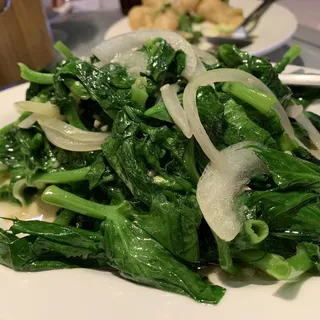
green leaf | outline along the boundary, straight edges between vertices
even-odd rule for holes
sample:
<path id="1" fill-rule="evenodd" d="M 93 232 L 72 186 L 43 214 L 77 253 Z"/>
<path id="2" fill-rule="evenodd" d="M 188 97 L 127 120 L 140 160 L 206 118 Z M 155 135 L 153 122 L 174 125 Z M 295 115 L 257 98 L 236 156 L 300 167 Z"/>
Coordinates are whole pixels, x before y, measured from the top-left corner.
<path id="1" fill-rule="evenodd" d="M 241 196 L 244 202 L 250 213 L 254 215 L 254 217 L 260 217 L 265 220 L 273 226 L 279 225 L 279 220 L 297 210 L 301 207 L 312 201 L 318 197 L 318 195 L 310 192 L 292 191 L 283 191 L 272 190 L 268 191 L 250 191 Z"/>
<path id="2" fill-rule="evenodd" d="M 35 236 L 40 236 L 46 239 L 71 246 L 84 248 L 93 250 L 94 251 L 97 249 L 102 238 L 100 233 L 93 232 L 72 227 L 67 226 L 63 226 L 51 223 L 40 221 L 28 221 L 14 220 L 12 227 L 9 229 L 15 234 L 23 233 Z"/>
<path id="3" fill-rule="evenodd" d="M 130 89 L 133 84 L 135 80 L 135 79 L 131 77 L 128 73 L 126 68 L 117 63 L 111 63 L 104 65 L 101 69 L 105 74 L 106 79 L 110 84 L 116 88 L 121 89 Z"/>
<path id="4" fill-rule="evenodd" d="M 104 242 L 106 255 L 112 266 L 118 270 L 122 276 L 138 283 L 189 296 L 197 301 L 214 304 L 218 303 L 224 294 L 224 289 L 218 286 L 213 285 L 207 280 L 190 270 L 176 259 L 157 242 L 148 235 L 138 224 L 134 223 L 123 215 L 112 215 L 103 224 Z"/>
<path id="5" fill-rule="evenodd" d="M 282 189 L 287 188 L 297 188 L 311 191 L 320 192 L 320 168 L 316 165 L 312 163 L 299 159 L 295 157 L 279 151 L 268 149 L 261 149 L 256 152 L 258 156 L 267 166 L 269 171 L 272 176 L 275 183 Z"/>
<path id="6" fill-rule="evenodd" d="M 110 86 L 109 81 L 109 77 L 108 73 L 104 72 L 103 70 L 99 69 L 88 63 L 80 60 L 74 60 L 65 64 L 55 75 L 54 81 L 56 86 L 60 82 L 67 78 L 75 78 L 79 80 L 82 84 L 92 99 L 98 102 L 105 112 L 108 113 L 110 109 L 119 109 L 122 107 L 123 101 L 120 97 L 115 89 Z"/>
<path id="7" fill-rule="evenodd" d="M 159 80 L 165 73 L 168 70 L 171 63 L 174 59 L 176 54 L 175 50 L 164 40 L 161 38 L 157 38 L 152 40 L 147 41 L 145 45 L 145 49 L 148 55 L 148 69 L 154 80 Z"/>
<path id="8" fill-rule="evenodd" d="M 226 122 L 226 128 L 224 132 L 224 140 L 225 144 L 230 145 L 240 142 L 245 141 L 250 141 L 259 143 L 275 148 L 276 146 L 276 141 L 272 137 L 270 133 L 262 128 L 249 118 L 244 107 L 236 102 L 232 99 L 230 99 L 225 103 L 224 118 Z"/>
<path id="9" fill-rule="evenodd" d="M 197 230 L 199 226 L 199 216 L 201 222 L 201 212 L 196 212 L 198 208 L 193 208 L 193 210 L 186 205 L 182 199 L 179 200 L 175 198 L 174 194 L 167 193 L 167 196 L 161 194 L 153 199 L 150 209 L 150 214 L 146 215 L 136 216 L 140 226 L 152 237 L 174 255 L 175 255 L 189 262 L 196 262 L 199 258 L 199 247 Z"/>

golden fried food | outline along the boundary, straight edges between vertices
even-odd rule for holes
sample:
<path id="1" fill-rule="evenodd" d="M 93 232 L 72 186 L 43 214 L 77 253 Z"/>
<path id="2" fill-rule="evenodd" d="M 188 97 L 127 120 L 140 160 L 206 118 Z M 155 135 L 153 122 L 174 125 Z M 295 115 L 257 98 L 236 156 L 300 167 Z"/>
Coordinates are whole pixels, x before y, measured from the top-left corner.
<path id="1" fill-rule="evenodd" d="M 166 12 L 160 13 L 158 14 L 154 20 L 153 24 L 153 28 L 156 29 L 161 29 L 174 31 L 177 30 L 177 29 L 179 25 L 179 20 L 177 15 L 173 9 L 168 9 L 164 11 Z"/>
<path id="2" fill-rule="evenodd" d="M 185 12 L 195 12 L 201 0 L 181 0 L 177 3 L 177 7 L 179 7 Z"/>
<path id="3" fill-rule="evenodd" d="M 176 1 L 172 0 L 142 0 L 142 5 L 133 7 L 129 13 L 129 23 L 133 30 L 142 29 L 161 29 L 175 31 L 179 28 L 179 16 L 193 12 L 197 13 L 210 23 L 217 24 L 224 24 L 238 26 L 243 20 L 242 9 L 232 8 L 226 3 L 219 0 L 180 0 Z M 163 6 L 166 4 L 171 4 L 171 6 Z"/>
<path id="4" fill-rule="evenodd" d="M 136 30 L 142 28 L 152 28 L 153 22 L 152 13 L 153 15 L 154 9 L 144 6 L 134 6 L 130 11 L 128 15 L 130 25 L 133 30 Z"/>
<path id="5" fill-rule="evenodd" d="M 155 9 L 156 9 L 160 8 L 163 5 L 167 3 L 169 3 L 172 1 L 168 0 L 142 0 L 142 5 L 148 7 Z"/>
<path id="6" fill-rule="evenodd" d="M 243 17 L 242 10 L 237 8 L 232 8 L 227 4 L 218 0 L 202 0 L 197 8 L 197 12 L 205 19 L 215 24 L 229 24 L 237 26 L 243 21 Z"/>

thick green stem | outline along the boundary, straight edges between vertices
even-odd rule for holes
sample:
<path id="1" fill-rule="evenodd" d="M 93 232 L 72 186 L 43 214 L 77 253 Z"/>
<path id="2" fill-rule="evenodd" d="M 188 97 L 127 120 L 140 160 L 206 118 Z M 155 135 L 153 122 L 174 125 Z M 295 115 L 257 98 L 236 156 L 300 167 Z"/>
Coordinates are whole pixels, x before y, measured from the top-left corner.
<path id="1" fill-rule="evenodd" d="M 254 88 L 249 87 L 239 82 L 228 82 L 223 85 L 223 91 L 228 93 L 248 103 L 259 111 L 263 114 L 268 115 L 273 106 L 277 102 L 276 97 L 270 96 L 263 92 Z"/>
<path id="2" fill-rule="evenodd" d="M 144 77 L 139 77 L 131 87 L 131 99 L 141 106 L 144 106 L 148 98 L 148 95 L 146 89 L 147 83 L 147 79 Z"/>
<path id="3" fill-rule="evenodd" d="M 118 205 L 103 205 L 84 199 L 64 190 L 59 188 L 55 186 L 51 186 L 46 188 L 41 197 L 44 202 L 54 205 L 94 218 L 103 220 L 106 219 L 109 215 L 125 213 L 131 210 L 131 206 L 128 201 L 124 201 Z"/>
<path id="4" fill-rule="evenodd" d="M 63 57 L 67 60 L 71 60 L 75 58 L 71 51 L 63 42 L 59 41 L 54 45 L 54 48 L 61 53 Z"/>
<path id="5" fill-rule="evenodd" d="M 34 71 L 28 68 L 25 64 L 21 63 L 18 63 L 19 68 L 20 66 L 21 77 L 26 80 L 30 82 L 32 82 L 40 84 L 53 84 L 53 80 L 54 74 L 48 73 L 42 73 Z"/>
<path id="6" fill-rule="evenodd" d="M 247 263 L 263 271 L 267 274 L 273 277 L 278 280 L 286 280 L 289 278 L 291 271 L 291 267 L 289 263 L 282 257 L 276 254 L 269 253 L 259 250 L 245 250 L 237 253 L 237 257 L 242 261 Z"/>
<path id="7" fill-rule="evenodd" d="M 257 244 L 261 242 L 268 236 L 269 232 L 269 228 L 267 224 L 264 221 L 260 220 L 255 220 L 251 219 L 253 220 L 247 220 L 244 225 L 244 230 L 249 238 L 249 241 L 253 244 Z"/>
<path id="8" fill-rule="evenodd" d="M 21 122 L 32 114 L 31 112 L 24 112 L 16 121 L 1 128 L 0 131 L 0 136 L 8 134 L 11 130 Z"/>
<path id="9" fill-rule="evenodd" d="M 287 260 L 291 267 L 291 273 L 289 277 L 290 279 L 294 279 L 298 277 L 302 274 L 313 268 L 313 263 L 310 258 L 308 254 L 304 248 L 299 248 L 298 246 L 296 255 L 288 259 Z"/>
<path id="10" fill-rule="evenodd" d="M 293 45 L 284 55 L 281 60 L 277 63 L 275 67 L 275 71 L 278 73 L 281 73 L 285 69 L 287 65 L 292 63 L 301 53 L 301 47 L 298 45 Z"/>
<path id="11" fill-rule="evenodd" d="M 290 138 L 288 135 L 288 134 L 285 133 L 279 138 L 278 143 L 281 150 L 285 152 L 286 151 L 291 151 L 299 147 L 298 143 Z"/>
<path id="12" fill-rule="evenodd" d="M 74 95 L 82 100 L 87 100 L 91 97 L 90 96 L 85 88 L 81 82 L 77 80 L 69 78 L 65 78 L 64 82 L 71 92 Z"/>
<path id="13" fill-rule="evenodd" d="M 194 151 L 195 141 L 193 137 L 190 139 L 189 139 L 187 147 L 183 157 L 183 159 L 186 164 L 188 168 L 189 174 L 192 180 L 192 181 L 195 185 L 198 183 L 200 176 L 196 167 L 195 159 L 195 155 Z"/>
<path id="14" fill-rule="evenodd" d="M 217 235 L 214 234 L 215 239 L 217 244 L 219 257 L 219 262 L 221 269 L 229 273 L 233 274 L 238 273 L 239 269 L 238 267 L 234 265 L 232 258 L 230 247 L 229 243 L 225 241 L 220 239 Z"/>
<path id="15" fill-rule="evenodd" d="M 64 226 L 69 226 L 71 222 L 76 215 L 76 213 L 72 211 L 64 209 L 56 218 L 54 221 L 54 223 Z"/>
<path id="16" fill-rule="evenodd" d="M 33 178 L 31 184 L 37 186 L 37 185 L 50 184 L 61 184 L 86 180 L 86 176 L 90 170 L 90 166 L 83 168 L 65 171 L 61 171 L 49 172 L 37 175 Z"/>

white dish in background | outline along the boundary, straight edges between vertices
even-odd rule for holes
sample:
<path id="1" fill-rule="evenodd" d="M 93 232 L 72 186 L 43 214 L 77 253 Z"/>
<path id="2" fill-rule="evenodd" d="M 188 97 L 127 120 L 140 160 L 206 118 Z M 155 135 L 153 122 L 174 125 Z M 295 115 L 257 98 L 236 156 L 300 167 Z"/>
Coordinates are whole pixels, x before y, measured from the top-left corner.
<path id="1" fill-rule="evenodd" d="M 252 44 L 243 49 L 247 51 L 252 55 L 262 56 L 278 48 L 287 42 L 292 37 L 296 30 L 298 23 L 296 18 L 290 11 L 279 4 L 275 3 L 269 9 L 262 17 L 253 32 L 252 35 L 256 36 Z M 124 17 L 110 27 L 105 35 L 105 39 L 107 39 L 124 33 L 131 32 L 132 30 L 129 24 L 127 17 Z M 230 4 L 235 7 L 239 7 L 243 9 L 245 16 L 249 15 L 259 4 L 261 2 L 254 0 L 230 0 Z"/>
<path id="2" fill-rule="evenodd" d="M 219 274 L 210 275 L 210 279 L 215 283 L 227 287 L 226 295 L 217 306 L 208 306 L 197 303 L 189 298 L 138 285 L 118 277 L 109 272 L 81 269 L 60 270 L 34 273 L 15 272 L 4 266 L 0 266 L 0 281 L 2 289 L 0 293 L 1 308 L 0 313 L 0 320 L 74 320 L 104 319 L 117 320 L 190 320 L 201 319 L 232 320 L 273 320 L 282 319 L 299 320 L 307 318 L 313 320 L 318 319 L 318 308 L 316 300 L 320 286 L 320 277 L 313 277 L 304 281 L 285 284 L 252 278 L 247 281 L 234 281 Z M 0 127 L 15 120 L 17 116 L 13 103 L 20 100 L 24 100 L 27 83 L 19 86 L 0 92 Z M 312 73 L 320 73 L 320 70 L 306 68 L 295 66 L 288 66 L 285 72 Z M 6 203 L 0 202 L 0 216 L 8 216 L 11 211 Z M 320 114 L 320 105 L 315 104 L 310 109 Z"/>

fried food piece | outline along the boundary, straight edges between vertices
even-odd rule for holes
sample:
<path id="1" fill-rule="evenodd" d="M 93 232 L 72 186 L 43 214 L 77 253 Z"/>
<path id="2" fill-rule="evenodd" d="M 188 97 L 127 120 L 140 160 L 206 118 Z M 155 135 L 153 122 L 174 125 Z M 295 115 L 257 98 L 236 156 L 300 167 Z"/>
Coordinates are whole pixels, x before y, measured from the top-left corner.
<path id="1" fill-rule="evenodd" d="M 161 29 L 174 31 L 178 29 L 179 23 L 179 19 L 177 15 L 173 9 L 168 9 L 164 11 L 166 12 L 159 13 L 154 20 L 153 25 L 152 24 L 153 29 Z"/>
<path id="2" fill-rule="evenodd" d="M 142 0 L 142 5 L 148 7 L 155 9 L 158 9 L 163 5 L 167 3 L 171 3 L 171 1 L 169 0 Z"/>
<path id="3" fill-rule="evenodd" d="M 194 12 L 198 6 L 201 0 L 179 0 L 179 1 L 177 5 L 178 9 L 179 7 L 185 12 Z"/>
<path id="4" fill-rule="evenodd" d="M 202 0 L 197 8 L 197 12 L 205 19 L 215 24 L 229 24 L 237 26 L 243 21 L 243 14 L 242 10 L 237 8 L 233 8 L 228 5 L 220 0 Z"/>
<path id="5" fill-rule="evenodd" d="M 129 12 L 128 16 L 129 20 L 129 23 L 132 29 L 135 30 L 142 28 L 151 28 L 153 24 L 153 22 L 152 15 L 154 11 L 154 9 L 149 7 L 143 6 L 134 6 Z"/>

